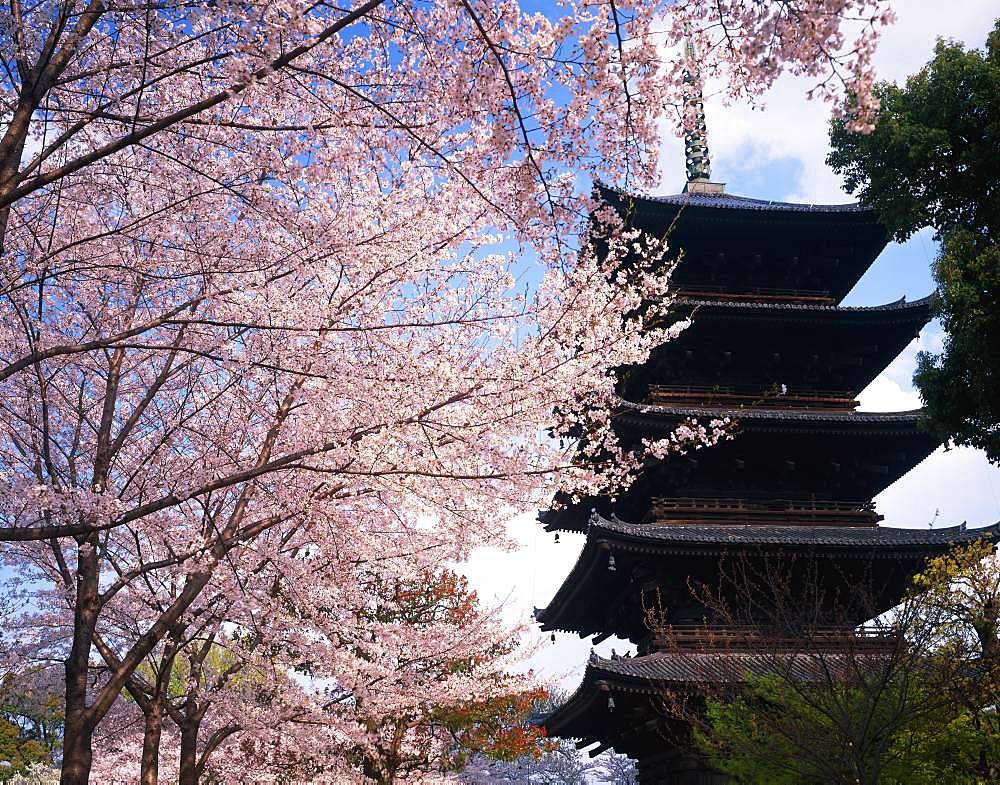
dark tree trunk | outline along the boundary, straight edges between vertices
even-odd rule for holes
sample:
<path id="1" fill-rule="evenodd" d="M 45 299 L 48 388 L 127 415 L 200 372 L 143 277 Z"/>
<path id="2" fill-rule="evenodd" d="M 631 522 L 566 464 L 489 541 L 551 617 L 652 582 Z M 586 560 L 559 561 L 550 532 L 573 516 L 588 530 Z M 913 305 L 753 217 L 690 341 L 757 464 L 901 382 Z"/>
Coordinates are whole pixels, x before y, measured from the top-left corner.
<path id="1" fill-rule="evenodd" d="M 200 725 L 200 720 L 187 723 L 181 729 L 180 756 L 180 764 L 178 785 L 198 785 L 199 777 L 197 747 Z"/>
<path id="2" fill-rule="evenodd" d="M 92 729 L 85 726 L 75 728 L 70 733 L 70 722 L 66 721 L 66 734 L 63 749 L 63 759 L 61 772 L 60 785 L 88 785 L 92 761 Z"/>
<path id="3" fill-rule="evenodd" d="M 143 747 L 141 761 L 140 781 L 141 785 L 158 785 L 158 768 L 160 743 L 162 732 L 163 708 L 161 695 L 156 695 L 151 701 L 145 714 Z"/>
<path id="4" fill-rule="evenodd" d="M 92 736 L 95 724 L 93 713 L 87 705 L 89 669 L 89 661 L 99 609 L 98 534 L 92 534 L 81 544 L 78 554 L 76 599 L 75 603 L 73 644 L 65 665 L 66 686 L 65 695 L 65 718 L 61 785 L 88 785 L 92 761 Z"/>

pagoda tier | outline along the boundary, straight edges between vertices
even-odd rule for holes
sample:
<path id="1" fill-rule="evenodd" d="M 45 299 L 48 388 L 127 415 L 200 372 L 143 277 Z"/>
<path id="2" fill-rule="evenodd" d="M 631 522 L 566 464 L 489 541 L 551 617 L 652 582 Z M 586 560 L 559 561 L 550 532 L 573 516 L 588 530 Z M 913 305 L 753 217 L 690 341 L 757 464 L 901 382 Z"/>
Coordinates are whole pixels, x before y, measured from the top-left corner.
<path id="1" fill-rule="evenodd" d="M 661 197 L 635 197 L 602 186 L 597 194 L 621 213 L 630 225 L 658 236 L 669 236 L 670 247 L 683 250 L 683 258 L 671 277 L 678 291 L 708 298 L 724 291 L 729 298 L 750 296 L 754 299 L 793 302 L 839 303 L 878 256 L 889 237 L 874 211 L 857 205 L 808 205 L 766 201 L 724 194 L 705 195 L 688 193 Z"/>
<path id="2" fill-rule="evenodd" d="M 815 304 L 681 299 L 677 305 L 680 315 L 693 315 L 693 324 L 677 338 L 654 350 L 645 365 L 621 370 L 619 391 L 625 400 L 677 405 L 760 406 L 779 408 L 852 409 L 857 405 L 856 397 L 897 356 L 931 318 L 932 297 L 911 302 L 901 301 L 876 307 L 839 307 Z"/>
<path id="3" fill-rule="evenodd" d="M 818 577 L 836 602 L 838 585 L 846 590 L 874 572 L 865 618 L 840 619 L 849 626 L 859 624 L 896 604 L 911 576 L 918 571 L 926 558 L 944 553 L 952 545 L 1000 532 L 1000 525 L 970 530 L 962 526 L 938 529 L 913 529 L 886 527 L 646 524 L 631 524 L 593 514 L 581 556 L 547 607 L 535 612 L 543 630 L 560 630 L 603 639 L 612 635 L 637 643 L 643 652 L 659 648 L 644 611 L 652 603 L 669 611 L 663 622 L 694 630 L 706 622 L 706 610 L 696 599 L 691 586 L 699 584 L 717 588 L 723 558 L 760 558 L 768 554 L 790 559 L 790 563 L 818 567 Z M 843 615 L 843 605 L 831 610 Z"/>
<path id="4" fill-rule="evenodd" d="M 736 428 L 732 438 L 706 449 L 670 456 L 647 466 L 633 484 L 615 499 L 600 496 L 541 513 L 539 517 L 548 531 L 585 531 L 592 510 L 638 522 L 831 525 L 873 526 L 878 519 L 871 505 L 871 499 L 929 455 L 938 446 L 938 439 L 919 427 L 921 412 L 887 413 L 828 412 L 751 409 L 733 410 L 698 407 L 643 406 L 624 403 L 614 420 L 624 444 L 633 444 L 641 438 L 661 438 L 670 434 L 679 423 L 693 417 L 704 423 L 717 418 L 730 417 Z"/>
<path id="5" fill-rule="evenodd" d="M 708 772 L 697 758 L 685 756 L 683 750 L 687 729 L 665 712 L 665 695 L 668 690 L 687 692 L 710 680 L 717 684 L 739 684 L 747 673 L 767 674 L 766 658 L 750 653 L 719 654 L 689 652 L 656 654 L 635 658 L 621 657 L 603 658 L 591 653 L 581 685 L 559 708 L 543 720 L 547 735 L 578 739 L 577 747 L 599 744 L 590 754 L 595 755 L 611 746 L 618 752 L 639 759 L 639 782 L 668 782 L 672 785 L 723 785 L 730 780 Z M 661 767 L 670 777 L 659 776 Z"/>
<path id="6" fill-rule="evenodd" d="M 765 675 L 773 672 L 773 662 L 768 655 L 745 652 L 659 652 L 648 656 L 603 658 L 591 653 L 581 685 L 557 710 L 543 720 L 547 735 L 578 739 L 577 748 L 598 744 L 589 754 L 593 756 L 612 746 L 618 752 L 637 759 L 638 782 L 668 785 L 732 785 L 730 779 L 711 770 L 692 750 L 689 728 L 670 711 L 672 699 L 696 696 L 707 682 L 724 691 L 743 682 L 746 674 Z M 803 679 L 822 678 L 808 658 L 800 656 L 794 666 Z M 836 661 L 835 650 L 824 659 L 826 665 Z"/>

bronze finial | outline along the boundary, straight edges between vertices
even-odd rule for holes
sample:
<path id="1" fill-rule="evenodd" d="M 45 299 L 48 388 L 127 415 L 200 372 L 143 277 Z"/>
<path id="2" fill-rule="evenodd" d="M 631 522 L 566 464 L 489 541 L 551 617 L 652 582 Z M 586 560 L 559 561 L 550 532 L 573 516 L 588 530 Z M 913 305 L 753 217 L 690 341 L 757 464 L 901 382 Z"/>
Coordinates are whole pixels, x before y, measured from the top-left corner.
<path id="1" fill-rule="evenodd" d="M 687 181 L 711 181 L 711 164 L 707 141 L 707 129 L 705 117 L 702 91 L 698 80 L 695 76 L 697 69 L 694 46 L 690 34 L 685 44 L 685 59 L 687 63 L 683 77 L 685 88 L 684 102 L 685 106 L 685 151 L 687 175 Z M 688 115 L 693 115 L 693 121 Z"/>

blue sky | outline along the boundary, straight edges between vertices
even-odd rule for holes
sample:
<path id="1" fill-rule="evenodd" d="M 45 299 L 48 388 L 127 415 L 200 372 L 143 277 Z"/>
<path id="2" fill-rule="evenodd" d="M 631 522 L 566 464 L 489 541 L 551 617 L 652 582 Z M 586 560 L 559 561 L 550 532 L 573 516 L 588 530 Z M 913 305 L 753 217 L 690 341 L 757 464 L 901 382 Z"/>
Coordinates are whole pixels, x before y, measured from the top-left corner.
<path id="1" fill-rule="evenodd" d="M 706 111 L 714 180 L 725 181 L 730 193 L 769 199 L 816 203 L 839 203 L 853 200 L 841 188 L 840 178 L 826 167 L 828 106 L 806 100 L 807 80 L 782 77 L 763 100 L 763 107 L 725 106 L 718 97 L 707 94 Z M 971 527 L 1000 521 L 1000 469 L 990 465 L 979 451 L 964 449 L 939 450 L 875 499 L 886 525 L 913 527 L 954 525 L 966 520 Z M 579 554 L 584 536 L 563 534 L 559 545 L 528 515 L 510 522 L 510 534 L 523 546 L 514 554 L 480 550 L 468 564 L 467 573 L 483 599 L 505 602 L 505 614 L 512 620 L 527 621 L 534 606 L 546 606 Z M 937 0 L 898 0 L 893 4 L 899 21 L 885 32 L 874 62 L 880 78 L 900 82 L 930 59 L 936 36 L 958 39 L 968 46 L 981 47 L 1000 10 L 996 0 L 965 0 L 944 4 Z M 867 305 L 923 297 L 934 289 L 929 266 L 936 252 L 931 232 L 925 229 L 903 245 L 891 244 L 846 299 L 847 305 Z M 941 327 L 933 322 L 861 395 L 863 410 L 907 410 L 921 405 L 911 383 L 917 351 L 941 346 Z M 530 637 L 539 647 L 530 664 L 565 690 L 577 686 L 591 642 L 561 634 L 554 645 L 537 633 Z M 683 143 L 663 124 L 661 193 L 677 193 L 684 185 Z M 597 648 L 602 653 L 625 650 L 622 643 L 610 639 Z"/>

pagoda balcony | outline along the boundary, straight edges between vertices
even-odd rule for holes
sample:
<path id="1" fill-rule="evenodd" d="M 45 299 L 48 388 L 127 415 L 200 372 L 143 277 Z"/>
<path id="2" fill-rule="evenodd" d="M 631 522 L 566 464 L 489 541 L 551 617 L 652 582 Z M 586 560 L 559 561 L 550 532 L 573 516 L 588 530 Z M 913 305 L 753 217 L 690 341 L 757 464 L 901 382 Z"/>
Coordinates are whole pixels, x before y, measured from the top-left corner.
<path id="1" fill-rule="evenodd" d="M 891 650 L 898 642 L 898 636 L 885 628 L 872 626 L 851 627 L 819 626 L 794 632 L 769 630 L 762 628 L 719 625 L 678 624 L 666 626 L 650 635 L 639 645 L 639 654 L 645 654 L 655 651 L 691 651 L 712 652 L 745 651 L 780 654 L 796 652 L 805 653 L 852 652 L 856 651 L 873 652 Z"/>
<path id="2" fill-rule="evenodd" d="M 838 300 L 828 291 L 803 289 L 789 289 L 762 287 L 750 287 L 739 291 L 720 285 L 690 283 L 685 285 L 679 285 L 674 289 L 678 299 L 713 300 L 720 302 L 795 303 L 835 306 Z"/>
<path id="3" fill-rule="evenodd" d="M 647 403 L 670 406 L 677 405 L 697 405 L 727 407 L 752 406 L 775 409 L 827 411 L 853 411 L 860 403 L 850 391 L 823 390 L 804 388 L 786 388 L 784 392 L 776 386 L 764 387 L 757 385 L 650 385 Z"/>
<path id="4" fill-rule="evenodd" d="M 735 518 L 744 523 L 775 525 L 875 527 L 884 517 L 876 512 L 874 503 L 824 500 L 802 500 L 770 499 L 763 501 L 735 498 L 653 497 L 646 522 L 664 525 L 708 524 L 732 524 Z"/>

